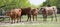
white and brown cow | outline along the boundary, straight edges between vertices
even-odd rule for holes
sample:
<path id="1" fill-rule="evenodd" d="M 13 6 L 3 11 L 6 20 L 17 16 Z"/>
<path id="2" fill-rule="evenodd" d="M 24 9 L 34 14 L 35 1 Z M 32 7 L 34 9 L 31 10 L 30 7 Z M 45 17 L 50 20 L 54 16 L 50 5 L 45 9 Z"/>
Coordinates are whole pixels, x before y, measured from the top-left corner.
<path id="1" fill-rule="evenodd" d="M 46 21 L 48 15 L 49 17 L 51 14 L 51 21 L 53 21 L 53 17 L 54 15 L 57 22 L 57 17 L 56 13 L 57 15 L 57 10 L 56 6 L 53 6 L 49 7 L 43 7 L 38 11 L 42 13 L 44 21 Z"/>

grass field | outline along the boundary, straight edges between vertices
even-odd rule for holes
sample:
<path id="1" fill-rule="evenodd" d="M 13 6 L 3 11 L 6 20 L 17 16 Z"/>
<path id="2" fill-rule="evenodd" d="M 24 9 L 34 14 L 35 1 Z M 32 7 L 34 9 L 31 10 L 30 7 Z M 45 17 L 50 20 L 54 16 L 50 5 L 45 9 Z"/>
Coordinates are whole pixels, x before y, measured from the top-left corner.
<path id="1" fill-rule="evenodd" d="M 43 22 L 42 19 L 43 21 L 42 15 L 38 15 L 38 22 L 40 23 L 36 23 L 28 24 L 21 24 L 19 23 L 15 25 L 15 23 L 13 26 L 13 24 L 5 26 L 3 25 L 4 26 L 0 26 L 1 27 L 60 27 L 60 14 L 57 14 L 57 17 L 58 21 L 56 22 L 54 17 L 54 19 L 51 23 L 51 19 L 49 15 L 47 21 L 48 22 Z M 27 17 L 28 16 L 23 16 L 22 21 L 26 21 Z M 5 18 L 5 20 L 6 20 L 6 19 Z"/>
<path id="2" fill-rule="evenodd" d="M 1 27 L 60 27 L 60 24 L 40 24 L 38 25 L 15 25 L 11 26 L 13 25 L 9 26 L 11 25 L 7 26 L 0 26 Z"/>

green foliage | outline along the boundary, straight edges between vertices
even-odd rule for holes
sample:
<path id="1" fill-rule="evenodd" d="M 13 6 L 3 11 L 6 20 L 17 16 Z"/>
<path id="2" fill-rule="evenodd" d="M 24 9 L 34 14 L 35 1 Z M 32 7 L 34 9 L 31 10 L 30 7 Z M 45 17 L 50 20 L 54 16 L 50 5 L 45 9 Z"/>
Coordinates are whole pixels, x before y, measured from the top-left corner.
<path id="1" fill-rule="evenodd" d="M 0 0 L 0 8 L 7 10 L 8 9 L 17 8 L 28 7 L 30 6 L 30 2 L 29 4 L 28 0 Z"/>
<path id="2" fill-rule="evenodd" d="M 57 6 L 59 9 L 60 7 L 60 0 L 45 0 L 47 1 L 42 3 L 44 4 L 41 6 L 48 6 L 46 5 Z"/>

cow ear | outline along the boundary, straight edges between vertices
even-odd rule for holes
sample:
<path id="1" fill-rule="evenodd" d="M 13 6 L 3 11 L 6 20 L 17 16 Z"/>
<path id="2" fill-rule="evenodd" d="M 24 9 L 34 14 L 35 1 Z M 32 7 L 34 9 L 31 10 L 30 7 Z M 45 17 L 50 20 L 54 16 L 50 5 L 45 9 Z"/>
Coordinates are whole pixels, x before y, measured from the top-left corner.
<path id="1" fill-rule="evenodd" d="M 22 10 L 19 10 L 19 12 L 22 12 Z"/>
<path id="2" fill-rule="evenodd" d="M 41 9 L 43 9 L 42 7 Z"/>
<path id="3" fill-rule="evenodd" d="M 19 11 L 21 11 L 20 9 Z"/>
<path id="4" fill-rule="evenodd" d="M 41 11 L 43 8 L 40 8 Z"/>

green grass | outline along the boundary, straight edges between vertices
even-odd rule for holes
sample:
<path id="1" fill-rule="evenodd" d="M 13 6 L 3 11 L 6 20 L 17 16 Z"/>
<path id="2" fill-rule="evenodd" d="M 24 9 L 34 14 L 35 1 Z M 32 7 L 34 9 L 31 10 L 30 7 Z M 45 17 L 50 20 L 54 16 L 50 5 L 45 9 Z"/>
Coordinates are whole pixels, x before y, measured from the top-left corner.
<path id="1" fill-rule="evenodd" d="M 34 24 L 27 24 L 21 25 L 23 24 L 18 25 L 14 25 L 4 26 L 0 26 L 1 27 L 60 27 L 60 14 L 57 14 L 58 18 L 57 16 L 58 21 L 56 23 L 55 19 L 55 17 L 52 23 L 51 20 L 50 16 L 48 17 L 47 22 L 43 22 L 42 19 L 43 21 L 42 15 L 38 15 L 38 21 L 41 22 L 41 23 L 33 25 Z M 28 16 L 23 16 L 22 21 L 26 21 L 27 17 Z M 5 20 L 6 20 L 6 19 L 5 18 Z"/>
<path id="2" fill-rule="evenodd" d="M 60 24 L 40 24 L 38 25 L 15 25 L 11 26 L 13 25 L 9 26 L 11 25 L 7 26 L 0 26 L 1 27 L 60 27 Z"/>

